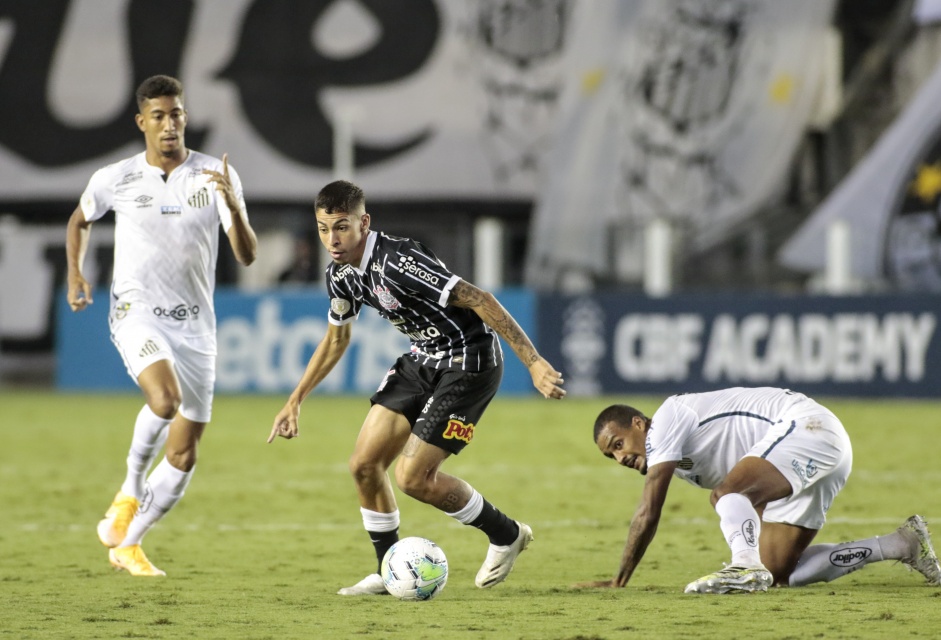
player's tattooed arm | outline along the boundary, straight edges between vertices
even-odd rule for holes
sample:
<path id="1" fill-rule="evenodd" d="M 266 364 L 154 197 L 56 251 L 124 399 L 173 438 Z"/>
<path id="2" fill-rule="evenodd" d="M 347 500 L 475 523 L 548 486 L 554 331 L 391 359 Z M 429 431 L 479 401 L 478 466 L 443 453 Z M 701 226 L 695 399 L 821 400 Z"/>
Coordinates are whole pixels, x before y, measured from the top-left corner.
<path id="1" fill-rule="evenodd" d="M 535 387 L 547 398 L 561 399 L 566 394 L 560 386 L 563 382 L 561 373 L 557 371 L 540 355 L 527 335 L 512 316 L 491 293 L 483 290 L 461 279 L 454 286 L 451 291 L 449 303 L 454 306 L 471 309 L 506 342 L 525 366 L 529 369 Z"/>
<path id="2" fill-rule="evenodd" d="M 538 359 L 539 355 L 529 338 L 515 320 L 497 300 L 493 295 L 471 284 L 461 280 L 452 289 L 450 303 L 455 306 L 468 308 L 476 312 L 478 316 L 498 333 L 514 351 L 525 365 L 529 366 Z"/>

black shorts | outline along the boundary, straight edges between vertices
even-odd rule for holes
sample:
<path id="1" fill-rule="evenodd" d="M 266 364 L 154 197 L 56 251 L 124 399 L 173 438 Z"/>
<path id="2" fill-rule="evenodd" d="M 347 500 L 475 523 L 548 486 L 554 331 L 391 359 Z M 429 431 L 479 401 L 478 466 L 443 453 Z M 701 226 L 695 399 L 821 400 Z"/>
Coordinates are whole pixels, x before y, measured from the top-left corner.
<path id="1" fill-rule="evenodd" d="M 422 440 L 457 455 L 472 440 L 477 423 L 497 391 L 503 376 L 503 363 L 487 371 L 472 373 L 449 369 L 432 369 L 419 364 L 410 356 L 401 356 L 388 372 L 374 395 L 370 399 L 372 404 L 377 404 L 404 415 L 412 426 L 412 432 Z"/>

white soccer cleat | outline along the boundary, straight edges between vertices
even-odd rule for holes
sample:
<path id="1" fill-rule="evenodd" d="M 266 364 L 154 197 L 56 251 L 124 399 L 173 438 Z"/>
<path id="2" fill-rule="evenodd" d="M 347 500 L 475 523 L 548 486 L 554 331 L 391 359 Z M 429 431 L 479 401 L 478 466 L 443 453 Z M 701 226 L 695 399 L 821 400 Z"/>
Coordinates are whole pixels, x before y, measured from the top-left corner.
<path id="1" fill-rule="evenodd" d="M 930 585 L 941 586 L 941 565 L 933 547 L 926 521 L 919 515 L 913 515 L 898 529 L 899 533 L 908 538 L 913 538 L 913 553 L 910 558 L 902 559 L 903 563 L 922 574 Z"/>
<path id="2" fill-rule="evenodd" d="M 533 534 L 531 529 L 528 525 L 517 522 L 519 529 L 518 537 L 512 544 L 505 546 L 490 544 L 486 558 L 476 577 L 475 583 L 478 588 L 490 588 L 505 580 L 511 571 L 519 554 L 526 549 L 533 539 Z"/>
<path id="3" fill-rule="evenodd" d="M 355 596 L 384 595 L 388 594 L 382 578 L 380 574 L 375 573 L 369 575 L 354 585 L 350 587 L 341 588 L 337 593 L 344 596 Z"/>
<path id="4" fill-rule="evenodd" d="M 773 582 L 773 576 L 764 566 L 754 567 L 748 567 L 732 565 L 714 573 L 705 576 L 687 585 L 684 591 L 686 593 L 723 594 L 731 592 L 766 592 Z"/>

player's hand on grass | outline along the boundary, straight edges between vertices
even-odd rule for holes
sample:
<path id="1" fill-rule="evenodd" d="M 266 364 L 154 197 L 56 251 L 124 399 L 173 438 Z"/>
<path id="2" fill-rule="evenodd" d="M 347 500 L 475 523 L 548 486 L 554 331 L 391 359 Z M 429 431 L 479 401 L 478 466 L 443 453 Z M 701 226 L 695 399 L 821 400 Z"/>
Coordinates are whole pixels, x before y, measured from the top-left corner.
<path id="1" fill-rule="evenodd" d="M 68 282 L 68 286 L 67 299 L 72 311 L 79 311 L 83 310 L 89 305 L 93 303 L 90 284 L 82 275 L 70 276 Z"/>
<path id="2" fill-rule="evenodd" d="M 607 588 L 613 588 L 617 587 L 616 583 L 614 579 L 608 579 L 610 580 L 591 581 L 578 583 L 572 586 L 578 589 Z"/>
<path id="3" fill-rule="evenodd" d="M 555 370 L 550 363 L 540 356 L 537 356 L 535 360 L 529 365 L 529 370 L 535 387 L 546 399 L 561 399 L 566 395 L 566 391 L 560 387 L 564 381 L 560 372 Z"/>
<path id="4" fill-rule="evenodd" d="M 299 436 L 298 425 L 300 406 L 290 400 L 279 413 L 276 417 L 270 434 L 266 443 L 271 443 L 279 436 L 287 439 L 291 439 Z"/>

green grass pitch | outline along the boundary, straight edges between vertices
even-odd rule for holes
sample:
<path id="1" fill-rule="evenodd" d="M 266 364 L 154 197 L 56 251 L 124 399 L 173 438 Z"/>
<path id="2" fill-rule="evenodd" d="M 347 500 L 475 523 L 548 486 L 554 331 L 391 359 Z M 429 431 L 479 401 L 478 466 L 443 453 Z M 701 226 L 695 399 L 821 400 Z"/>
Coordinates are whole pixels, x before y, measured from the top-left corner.
<path id="1" fill-rule="evenodd" d="M 264 444 L 283 397 L 216 397 L 214 419 L 203 440 L 196 474 L 184 500 L 144 540 L 149 557 L 169 575 L 164 579 L 140 579 L 112 571 L 94 529 L 123 477 L 126 449 L 141 401 L 136 395 L 74 395 L 8 391 L 0 395 L 0 638 L 167 638 L 210 639 L 361 638 L 536 639 L 693 638 L 937 638 L 941 632 L 941 592 L 896 562 L 879 563 L 832 583 L 739 596 L 692 596 L 681 593 L 686 583 L 721 566 L 728 555 L 705 491 L 674 482 L 658 535 L 627 589 L 576 591 L 572 583 L 613 575 L 643 479 L 601 457 L 590 438 L 592 419 L 615 398 L 573 399 L 553 403 L 539 398 L 498 397 L 479 426 L 471 446 L 443 468 L 467 480 L 503 511 L 532 525 L 536 537 L 507 582 L 491 590 L 477 590 L 472 581 L 487 548 L 484 535 L 401 495 L 402 536 L 419 535 L 435 540 L 447 553 L 451 574 L 439 598 L 419 604 L 384 598 L 342 598 L 334 592 L 375 569 L 346 462 L 369 401 L 364 398 L 312 396 L 302 408 L 300 439 Z M 891 532 L 912 512 L 926 516 L 941 541 L 941 474 L 937 444 L 941 433 L 941 404 L 909 401 L 824 400 L 843 420 L 854 441 L 855 469 L 817 541 L 833 542 Z M 651 413 L 662 398 L 619 398 Z"/>

